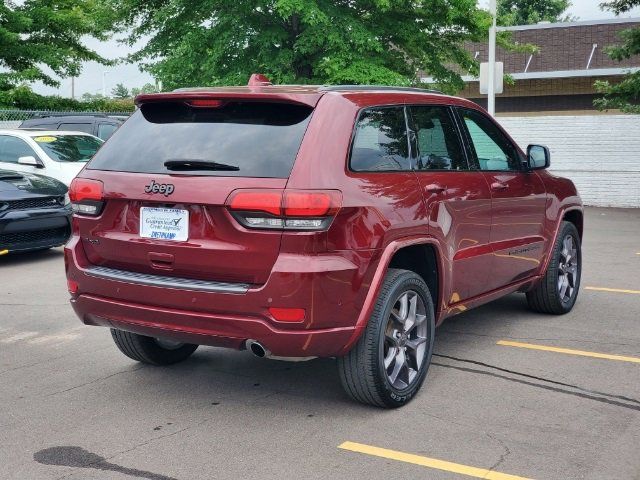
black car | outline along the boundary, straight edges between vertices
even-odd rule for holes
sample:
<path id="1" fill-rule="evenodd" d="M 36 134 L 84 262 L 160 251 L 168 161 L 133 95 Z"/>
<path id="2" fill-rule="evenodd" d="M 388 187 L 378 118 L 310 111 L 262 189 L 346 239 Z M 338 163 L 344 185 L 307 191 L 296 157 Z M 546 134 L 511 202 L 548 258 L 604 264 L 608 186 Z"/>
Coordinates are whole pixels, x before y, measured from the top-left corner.
<path id="1" fill-rule="evenodd" d="M 71 208 L 68 201 L 67 188 L 64 184 L 52 178 L 28 173 L 5 170 L 0 170 L 0 255 L 13 252 L 45 249 L 62 245 L 68 240 L 71 232 L 70 222 Z"/>
<path id="2" fill-rule="evenodd" d="M 19 128 L 33 128 L 49 130 L 76 131 L 92 134 L 106 141 L 125 120 L 120 117 L 116 118 L 105 115 L 88 115 L 68 115 L 44 116 L 30 119 L 23 121 Z"/>

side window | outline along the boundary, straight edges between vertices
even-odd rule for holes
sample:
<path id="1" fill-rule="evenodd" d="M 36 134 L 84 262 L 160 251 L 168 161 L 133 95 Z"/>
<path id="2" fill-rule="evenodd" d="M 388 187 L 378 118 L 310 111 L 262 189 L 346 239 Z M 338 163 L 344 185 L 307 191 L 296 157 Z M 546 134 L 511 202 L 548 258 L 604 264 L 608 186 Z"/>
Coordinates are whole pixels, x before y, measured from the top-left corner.
<path id="1" fill-rule="evenodd" d="M 408 151 L 408 143 L 404 107 L 381 107 L 364 110 L 361 114 L 355 128 L 355 133 L 351 155 L 350 164 L 351 169 L 355 171 L 392 171 L 411 170 L 411 163 Z"/>
<path id="2" fill-rule="evenodd" d="M 97 136 L 100 138 L 104 140 L 108 139 L 115 131 L 118 127 L 116 125 L 108 123 L 101 123 L 98 125 Z"/>
<path id="3" fill-rule="evenodd" d="M 476 155 L 480 170 L 493 171 L 516 171 L 521 169 L 521 162 L 517 150 L 492 121 L 480 112 L 473 110 L 461 109 L 460 112 L 469 134 L 470 139 Z"/>
<path id="4" fill-rule="evenodd" d="M 23 140 L 19 138 L 10 136 L 2 136 L 0 139 L 0 162 L 5 162 L 17 164 L 20 157 L 31 156 L 38 158 L 34 150 Z"/>
<path id="5" fill-rule="evenodd" d="M 67 131 L 77 131 L 86 133 L 93 134 L 93 123 L 61 123 L 58 130 Z"/>
<path id="6" fill-rule="evenodd" d="M 454 122 L 447 108 L 439 106 L 412 106 L 410 110 L 412 119 L 411 128 L 416 137 L 411 139 L 416 150 L 416 170 L 468 170 L 468 165 L 461 146 Z"/>

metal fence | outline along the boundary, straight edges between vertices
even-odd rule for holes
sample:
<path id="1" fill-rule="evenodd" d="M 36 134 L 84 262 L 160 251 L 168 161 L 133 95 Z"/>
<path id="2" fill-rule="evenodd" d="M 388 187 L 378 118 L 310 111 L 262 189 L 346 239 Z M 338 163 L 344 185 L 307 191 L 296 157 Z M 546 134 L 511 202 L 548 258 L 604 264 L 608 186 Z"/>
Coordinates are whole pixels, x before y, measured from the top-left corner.
<path id="1" fill-rule="evenodd" d="M 83 115 L 99 115 L 113 117 L 129 117 L 132 112 L 102 112 L 80 111 L 58 111 L 36 110 L 6 110 L 0 109 L 0 129 L 15 128 L 19 127 L 21 123 L 25 120 L 33 118 L 49 116 L 60 116 Z"/>

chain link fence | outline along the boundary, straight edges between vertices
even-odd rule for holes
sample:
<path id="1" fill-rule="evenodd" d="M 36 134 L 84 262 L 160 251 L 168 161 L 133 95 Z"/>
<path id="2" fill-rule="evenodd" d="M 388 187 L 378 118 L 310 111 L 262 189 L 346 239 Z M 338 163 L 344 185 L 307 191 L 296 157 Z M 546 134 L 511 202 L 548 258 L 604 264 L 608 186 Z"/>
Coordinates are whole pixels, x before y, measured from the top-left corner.
<path id="1" fill-rule="evenodd" d="M 6 129 L 17 128 L 25 120 L 34 118 L 51 116 L 92 115 L 123 118 L 128 118 L 132 112 L 101 112 L 79 111 L 60 111 L 32 110 L 0 109 L 0 129 Z"/>

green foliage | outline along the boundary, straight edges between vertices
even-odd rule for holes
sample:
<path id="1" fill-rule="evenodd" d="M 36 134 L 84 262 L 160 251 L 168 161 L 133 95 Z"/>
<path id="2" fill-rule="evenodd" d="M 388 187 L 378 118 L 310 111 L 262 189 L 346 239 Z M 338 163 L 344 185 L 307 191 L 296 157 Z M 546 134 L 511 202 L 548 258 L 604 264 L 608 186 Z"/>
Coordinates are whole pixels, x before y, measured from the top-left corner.
<path id="1" fill-rule="evenodd" d="M 134 97 L 140 94 L 147 93 L 156 93 L 158 92 L 158 88 L 154 85 L 150 83 L 148 83 L 139 88 L 135 87 L 131 89 L 131 96 Z"/>
<path id="2" fill-rule="evenodd" d="M 119 83 L 112 89 L 111 94 L 112 96 L 117 99 L 123 99 L 130 98 L 130 94 L 128 89 L 121 83 Z"/>
<path id="3" fill-rule="evenodd" d="M 595 83 L 596 90 L 604 96 L 594 101 L 594 105 L 601 110 L 618 109 L 626 113 L 640 113 L 640 72 L 628 73 L 621 82 L 613 84 L 606 81 L 599 81 Z M 620 61 L 631 57 L 640 54 L 640 28 L 623 30 L 620 34 L 621 44 L 607 49 L 607 53 L 615 60 Z M 635 7 L 640 5 L 640 0 L 616 0 L 601 4 L 602 8 L 607 8 L 618 14 L 623 13 Z"/>
<path id="4" fill-rule="evenodd" d="M 91 36 L 102 39 L 109 26 L 105 16 L 106 11 L 99 0 L 31 0 L 17 1 L 5 0 L 0 8 L 0 91 L 9 89 L 23 81 L 40 81 L 49 86 L 57 86 L 58 82 L 51 73 L 61 77 L 75 76 L 79 74 L 81 62 L 87 61 L 108 62 L 83 44 L 82 36 Z"/>
<path id="5" fill-rule="evenodd" d="M 276 83 L 313 84 L 377 84 L 406 85 L 416 82 L 418 70 L 424 70 L 448 91 L 456 91 L 464 87 L 459 72 L 477 73 L 477 64 L 462 47 L 464 41 L 481 41 L 486 37 L 490 21 L 488 14 L 478 8 L 476 0 L 130 0 L 107 0 L 117 13 L 117 27 L 122 31 L 132 31 L 127 41 L 132 45 L 145 36 L 151 37 L 141 49 L 130 57 L 130 61 L 140 61 L 167 89 L 201 85 L 245 85 L 251 73 L 264 73 Z"/>
<path id="6" fill-rule="evenodd" d="M 571 5 L 571 0 L 499 0 L 497 9 L 498 25 L 505 26 L 524 25 L 535 24 L 541 21 L 558 22 L 562 22 L 575 20 L 575 18 L 567 15 L 563 15 Z"/>
<path id="7" fill-rule="evenodd" d="M 44 96 L 36 94 L 27 85 L 21 85 L 10 90 L 0 91 L 0 108 L 9 109 L 40 110 L 67 111 L 94 111 L 117 112 L 133 111 L 135 107 L 131 99 L 122 100 L 103 98 L 96 98 L 86 101 L 82 101 L 74 100 L 57 96 Z"/>

